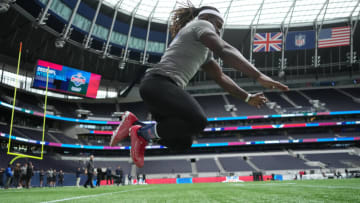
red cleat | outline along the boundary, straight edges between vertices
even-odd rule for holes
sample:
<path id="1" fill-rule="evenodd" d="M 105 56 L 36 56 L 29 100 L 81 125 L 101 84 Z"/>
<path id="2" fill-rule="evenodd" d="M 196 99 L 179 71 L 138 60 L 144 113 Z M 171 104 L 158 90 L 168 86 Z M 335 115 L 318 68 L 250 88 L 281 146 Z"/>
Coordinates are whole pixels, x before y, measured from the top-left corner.
<path id="1" fill-rule="evenodd" d="M 139 125 L 135 125 L 130 128 L 131 146 L 131 156 L 133 161 L 138 168 L 142 168 L 144 164 L 144 158 L 145 148 L 148 143 L 145 139 L 137 134 L 138 130 L 142 127 Z"/>
<path id="2" fill-rule="evenodd" d="M 132 113 L 128 111 L 126 111 L 122 117 L 122 121 L 113 133 L 109 146 L 115 146 L 116 144 L 124 139 L 128 136 L 129 136 L 129 130 L 131 126 L 132 126 L 134 122 L 138 121 L 138 118 Z"/>

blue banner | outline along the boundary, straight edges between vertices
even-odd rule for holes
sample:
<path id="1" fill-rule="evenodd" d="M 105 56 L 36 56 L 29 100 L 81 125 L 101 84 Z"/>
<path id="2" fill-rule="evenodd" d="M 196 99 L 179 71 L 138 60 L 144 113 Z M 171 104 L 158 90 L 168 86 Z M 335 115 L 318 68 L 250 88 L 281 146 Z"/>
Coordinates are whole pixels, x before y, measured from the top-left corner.
<path id="1" fill-rule="evenodd" d="M 49 90 L 77 95 L 80 96 L 84 96 L 92 98 L 96 98 L 97 92 L 100 82 L 101 76 L 99 75 L 69 67 L 41 60 L 38 60 L 35 76 L 33 82 L 33 87 L 38 88 L 45 89 L 46 85 L 47 77 L 47 69 L 49 68 L 49 74 L 48 86 Z"/>
<path id="2" fill-rule="evenodd" d="M 289 32 L 286 38 L 286 50 L 293 50 L 310 49 L 314 49 L 315 47 L 315 31 L 311 30 L 309 31 L 299 31 Z"/>
<path id="3" fill-rule="evenodd" d="M 186 184 L 193 183 L 192 180 L 192 178 L 177 178 L 176 181 L 177 184 Z"/>

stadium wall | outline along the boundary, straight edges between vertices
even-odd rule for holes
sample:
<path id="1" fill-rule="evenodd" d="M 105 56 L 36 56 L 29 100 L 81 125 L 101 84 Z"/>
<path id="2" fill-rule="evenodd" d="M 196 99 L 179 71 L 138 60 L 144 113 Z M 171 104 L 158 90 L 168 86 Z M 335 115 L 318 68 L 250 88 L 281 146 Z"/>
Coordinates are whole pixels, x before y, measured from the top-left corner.
<path id="1" fill-rule="evenodd" d="M 254 181 L 254 180 L 253 176 L 224 176 L 220 177 L 207 177 L 187 178 L 171 178 L 151 179 L 146 179 L 146 183 L 149 184 L 175 184 L 194 183 L 206 183 L 225 182 L 245 182 Z M 264 182 L 272 179 L 272 175 L 264 175 L 263 178 Z M 133 182 L 136 183 L 136 180 Z"/>
<path id="2" fill-rule="evenodd" d="M 175 184 L 196 183 L 204 183 L 227 182 L 249 182 L 254 181 L 254 180 L 253 176 L 223 176 L 221 177 L 212 177 L 180 178 L 162 178 L 146 179 L 146 183 L 149 184 Z M 64 181 L 63 186 L 75 186 L 76 180 L 75 174 L 65 173 L 64 176 Z M 32 178 L 31 183 L 32 187 L 37 187 L 40 185 L 39 174 L 37 171 Z M 83 174 L 81 177 L 80 185 L 82 186 L 85 182 L 87 180 L 87 176 Z M 272 175 L 264 175 L 263 178 L 264 181 L 268 181 L 272 179 Z M 99 185 L 107 185 L 106 180 L 102 180 Z M 46 186 L 46 177 L 45 175 L 43 186 Z M 137 179 L 133 180 L 133 184 L 137 183 Z M 58 184 L 55 186 L 59 186 Z M 95 181 L 96 177 L 94 180 Z"/>

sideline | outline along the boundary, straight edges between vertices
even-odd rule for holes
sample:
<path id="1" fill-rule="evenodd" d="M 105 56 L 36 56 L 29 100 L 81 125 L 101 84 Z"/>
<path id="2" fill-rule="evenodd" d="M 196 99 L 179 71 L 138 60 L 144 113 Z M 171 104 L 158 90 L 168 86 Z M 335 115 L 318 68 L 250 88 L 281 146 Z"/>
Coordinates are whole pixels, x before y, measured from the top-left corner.
<path id="1" fill-rule="evenodd" d="M 151 188 L 141 188 L 137 189 L 127 190 L 115 192 L 99 193 L 101 194 L 90 195 L 74 197 L 67 198 L 55 200 L 40 202 L 41 203 L 52 203 L 66 201 L 80 199 L 86 198 L 95 197 L 112 194 L 123 193 L 135 191 L 144 190 L 153 189 Z"/>

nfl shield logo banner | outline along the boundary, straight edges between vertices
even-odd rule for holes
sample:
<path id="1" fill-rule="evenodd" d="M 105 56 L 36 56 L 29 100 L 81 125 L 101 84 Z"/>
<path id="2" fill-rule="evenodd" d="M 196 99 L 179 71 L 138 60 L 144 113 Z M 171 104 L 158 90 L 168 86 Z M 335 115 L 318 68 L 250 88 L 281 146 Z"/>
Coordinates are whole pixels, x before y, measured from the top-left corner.
<path id="1" fill-rule="evenodd" d="M 307 49 L 311 49 L 315 48 L 315 31 L 311 30 L 309 31 L 301 31 L 289 32 L 286 38 L 286 50 L 296 50 Z"/>
<path id="2" fill-rule="evenodd" d="M 295 38 L 295 44 L 297 47 L 301 47 L 305 45 L 306 35 L 300 34 L 301 35 L 296 35 Z"/>

